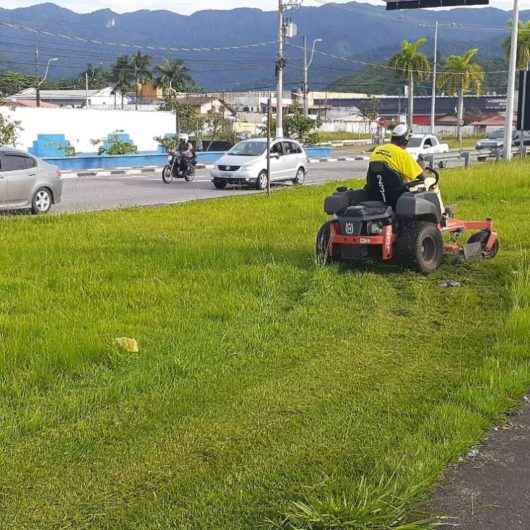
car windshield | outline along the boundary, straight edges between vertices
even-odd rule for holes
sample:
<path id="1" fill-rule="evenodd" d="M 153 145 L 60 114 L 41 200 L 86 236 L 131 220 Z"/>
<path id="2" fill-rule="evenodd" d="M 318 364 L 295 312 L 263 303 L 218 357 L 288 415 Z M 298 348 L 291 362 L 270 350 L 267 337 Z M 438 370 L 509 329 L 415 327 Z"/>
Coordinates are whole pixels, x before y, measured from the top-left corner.
<path id="1" fill-rule="evenodd" d="M 228 152 L 229 155 L 240 156 L 260 156 L 265 152 L 267 144 L 265 142 L 255 141 L 245 141 L 239 143 Z"/>
<path id="2" fill-rule="evenodd" d="M 408 147 L 414 148 L 421 147 L 423 138 L 419 137 L 413 137 L 409 139 Z"/>
<path id="3" fill-rule="evenodd" d="M 504 133 L 502 130 L 498 130 L 496 131 L 490 132 L 487 137 L 487 138 L 492 140 L 497 139 L 501 139 L 504 137 Z"/>

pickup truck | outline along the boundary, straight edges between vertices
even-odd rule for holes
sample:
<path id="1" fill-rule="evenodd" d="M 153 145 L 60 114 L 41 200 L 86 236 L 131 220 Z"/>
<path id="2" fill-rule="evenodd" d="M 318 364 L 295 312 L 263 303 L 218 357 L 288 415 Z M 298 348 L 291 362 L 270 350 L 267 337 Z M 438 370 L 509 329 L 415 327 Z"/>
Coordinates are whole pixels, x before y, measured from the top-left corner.
<path id="1" fill-rule="evenodd" d="M 413 134 L 411 137 L 407 147 L 407 151 L 416 157 L 434 154 L 448 153 L 449 149 L 449 145 L 440 143 L 438 139 L 435 135 L 426 134 L 426 135 Z"/>

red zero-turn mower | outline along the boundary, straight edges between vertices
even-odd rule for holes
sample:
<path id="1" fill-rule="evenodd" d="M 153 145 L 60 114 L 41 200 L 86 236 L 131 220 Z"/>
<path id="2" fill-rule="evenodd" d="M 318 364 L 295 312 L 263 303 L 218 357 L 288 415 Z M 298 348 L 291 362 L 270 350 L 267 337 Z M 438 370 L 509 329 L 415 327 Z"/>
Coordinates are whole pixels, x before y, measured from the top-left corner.
<path id="1" fill-rule="evenodd" d="M 335 262 L 350 263 L 369 261 L 398 262 L 413 267 L 422 273 L 429 274 L 437 270 L 441 264 L 444 255 L 453 255 L 464 259 L 495 257 L 499 249 L 499 242 L 490 218 L 483 221 L 465 221 L 454 219 L 441 211 L 440 201 L 436 192 L 439 176 L 435 170 L 428 169 L 434 178 L 434 184 L 428 188 L 422 179 L 405 184 L 409 190 L 400 195 L 394 209 L 383 202 L 371 201 L 366 191 L 340 188 L 325 201 L 325 212 L 334 217 L 320 228 L 315 246 L 319 263 L 327 264 Z M 465 231 L 476 231 L 464 245 L 459 244 L 459 240 Z"/>

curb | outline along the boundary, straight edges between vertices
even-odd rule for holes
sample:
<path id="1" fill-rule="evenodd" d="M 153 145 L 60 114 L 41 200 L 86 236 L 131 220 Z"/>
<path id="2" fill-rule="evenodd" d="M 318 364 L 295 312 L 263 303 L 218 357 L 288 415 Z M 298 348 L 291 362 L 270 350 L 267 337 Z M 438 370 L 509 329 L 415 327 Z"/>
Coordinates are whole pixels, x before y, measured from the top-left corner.
<path id="1" fill-rule="evenodd" d="M 87 170 L 76 172 L 62 172 L 61 176 L 63 180 L 67 180 L 74 179 L 92 177 L 107 177 L 128 176 L 142 174 L 153 174 L 162 170 L 162 166 L 148 166 L 150 167 L 136 168 L 117 168 L 110 170 Z M 197 165 L 196 169 L 210 169 L 214 167 L 213 165 Z"/>
<path id="2" fill-rule="evenodd" d="M 62 173 L 62 179 L 66 180 L 91 177 L 119 177 L 143 174 L 153 174 L 162 170 L 162 166 L 148 166 L 150 167 L 136 168 L 117 168 L 109 170 L 87 170 L 76 172 L 66 172 Z M 315 164 L 341 162 L 368 161 L 370 157 L 362 156 L 357 156 L 355 157 L 348 157 L 328 158 L 312 159 L 308 160 L 310 164 Z M 198 164 L 195 169 L 211 169 L 215 168 L 215 164 Z"/>

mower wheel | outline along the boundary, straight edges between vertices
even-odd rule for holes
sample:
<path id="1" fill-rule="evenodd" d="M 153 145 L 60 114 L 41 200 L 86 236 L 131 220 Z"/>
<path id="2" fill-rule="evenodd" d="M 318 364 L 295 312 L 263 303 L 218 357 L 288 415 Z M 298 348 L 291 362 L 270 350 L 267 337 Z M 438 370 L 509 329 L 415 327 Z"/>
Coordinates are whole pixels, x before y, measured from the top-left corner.
<path id="1" fill-rule="evenodd" d="M 329 221 L 322 226 L 319 231 L 317 235 L 316 242 L 316 258 L 317 262 L 321 265 L 326 265 L 331 263 L 335 261 L 332 251 L 329 244 L 331 231 L 331 226 L 334 221 Z"/>
<path id="2" fill-rule="evenodd" d="M 442 235 L 438 227 L 433 223 L 420 221 L 406 224 L 402 229 L 397 244 L 397 258 L 405 265 L 414 267 L 420 272 L 424 274 L 430 274 L 436 271 L 440 266 L 443 258 L 444 250 L 444 245 Z"/>
<path id="3" fill-rule="evenodd" d="M 490 236 L 490 232 L 487 230 L 483 230 L 472 235 L 469 239 L 467 243 L 472 244 L 480 242 L 484 249 Z M 491 259 L 495 258 L 499 251 L 500 246 L 499 244 L 499 240 L 497 239 L 492 249 L 488 252 L 483 253 L 486 259 Z"/>

